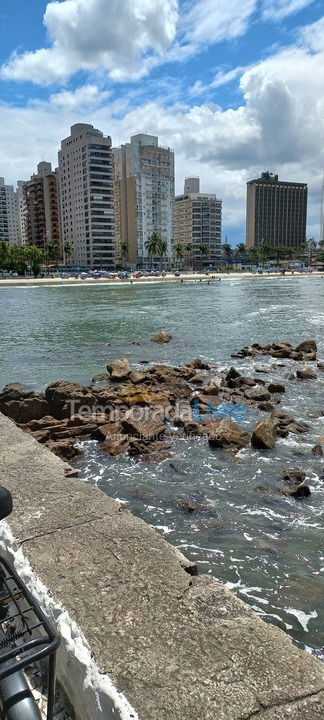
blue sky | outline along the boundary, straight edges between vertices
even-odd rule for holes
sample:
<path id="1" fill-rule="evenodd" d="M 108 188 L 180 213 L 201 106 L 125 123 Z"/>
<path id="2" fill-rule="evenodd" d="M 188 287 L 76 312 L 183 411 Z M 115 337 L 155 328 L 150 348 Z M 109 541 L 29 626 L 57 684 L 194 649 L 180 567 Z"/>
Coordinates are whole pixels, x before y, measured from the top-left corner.
<path id="1" fill-rule="evenodd" d="M 244 240 L 246 182 L 267 169 L 277 172 L 282 179 L 309 182 L 308 236 L 319 237 L 320 191 L 324 166 L 324 13 L 322 0 L 65 0 L 56 3 L 43 0 L 0 0 L 0 82 L 2 122 L 0 145 L 0 174 L 12 183 L 30 176 L 39 161 L 44 159 L 56 164 L 60 140 L 69 134 L 69 126 L 76 121 L 91 122 L 111 136 L 115 145 L 128 140 L 130 135 L 139 132 L 158 133 L 161 143 L 175 148 L 177 192 L 181 192 L 184 176 L 200 174 L 202 188 L 223 198 L 223 234 L 234 244 Z"/>

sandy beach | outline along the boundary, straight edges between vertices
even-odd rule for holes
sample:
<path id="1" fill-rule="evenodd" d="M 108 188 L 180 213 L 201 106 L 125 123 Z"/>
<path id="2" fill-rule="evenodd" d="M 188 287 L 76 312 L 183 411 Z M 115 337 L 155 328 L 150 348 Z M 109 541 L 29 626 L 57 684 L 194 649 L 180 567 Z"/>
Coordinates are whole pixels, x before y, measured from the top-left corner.
<path id="1" fill-rule="evenodd" d="M 265 273 L 261 274 L 249 272 L 213 273 L 206 275 L 206 273 L 182 273 L 177 278 L 174 273 L 167 273 L 165 277 L 157 276 L 145 276 L 138 278 L 119 279 L 119 277 L 111 278 L 92 278 L 84 279 L 71 277 L 71 278 L 52 277 L 40 278 L 0 278 L 0 288 L 14 286 L 22 287 L 35 286 L 70 286 L 75 284 L 90 285 L 98 285 L 107 284 L 112 285 L 135 284 L 163 282 L 176 282 L 180 284 L 187 282 L 200 282 L 213 283 L 222 280 L 237 279 L 276 278 L 294 277 L 298 278 L 306 276 L 319 277 L 324 277 L 324 272 L 311 272 L 305 273 L 286 271 L 284 275 L 279 273 Z"/>

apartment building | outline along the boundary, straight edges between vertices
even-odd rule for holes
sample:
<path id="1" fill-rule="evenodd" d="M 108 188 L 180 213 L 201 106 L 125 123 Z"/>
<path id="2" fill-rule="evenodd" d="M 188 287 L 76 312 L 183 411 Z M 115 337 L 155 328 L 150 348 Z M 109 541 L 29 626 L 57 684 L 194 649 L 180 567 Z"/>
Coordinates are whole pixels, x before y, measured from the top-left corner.
<path id="1" fill-rule="evenodd" d="M 17 193 L 13 186 L 5 184 L 4 178 L 0 178 L 0 240 L 4 240 L 8 244 L 12 245 L 21 243 L 21 237 L 19 211 L 18 198 Z"/>
<path id="2" fill-rule="evenodd" d="M 200 179 L 196 177 L 185 178 L 183 195 L 175 196 L 174 225 L 174 239 L 176 245 L 181 245 L 183 249 L 183 256 L 189 264 L 207 266 L 215 264 L 220 259 L 221 249 L 222 215 L 222 200 L 218 199 L 215 194 L 200 192 Z"/>
<path id="3" fill-rule="evenodd" d="M 69 242 L 73 247 L 73 254 L 69 262 L 75 266 L 110 270 L 115 268 L 115 242 L 113 180 L 111 138 L 89 124 L 76 124 L 71 127 L 71 135 L 63 140 L 58 154 L 62 244 Z"/>
<path id="4" fill-rule="evenodd" d="M 56 172 L 52 170 L 51 163 L 46 162 L 42 162 L 37 165 L 37 173 L 32 175 L 30 181 L 23 184 L 23 197 L 21 201 L 22 213 L 22 226 L 23 242 L 28 245 L 32 245 L 44 250 L 49 243 L 54 243 L 57 247 L 57 257 L 61 256 L 61 243 L 59 213 L 58 180 Z"/>
<path id="5" fill-rule="evenodd" d="M 252 180 L 247 183 L 246 239 L 247 248 L 257 247 L 263 244 L 273 247 L 280 245 L 287 247 L 298 247 L 306 240 L 307 201 L 307 184 L 302 183 L 279 181 L 278 175 L 268 172 L 263 172 L 260 178 Z"/>
<path id="6" fill-rule="evenodd" d="M 173 223 L 174 201 L 174 152 L 168 147 L 159 145 L 158 137 L 145 134 L 139 134 L 131 137 L 130 142 L 113 149 L 114 165 L 115 213 L 116 243 L 116 257 L 120 259 L 127 259 L 130 264 L 140 267 L 149 267 L 150 260 L 145 243 L 154 232 L 162 239 L 167 241 L 167 254 L 166 261 L 171 261 L 173 253 L 174 230 Z M 126 245 L 128 249 L 126 254 L 123 249 Z"/>

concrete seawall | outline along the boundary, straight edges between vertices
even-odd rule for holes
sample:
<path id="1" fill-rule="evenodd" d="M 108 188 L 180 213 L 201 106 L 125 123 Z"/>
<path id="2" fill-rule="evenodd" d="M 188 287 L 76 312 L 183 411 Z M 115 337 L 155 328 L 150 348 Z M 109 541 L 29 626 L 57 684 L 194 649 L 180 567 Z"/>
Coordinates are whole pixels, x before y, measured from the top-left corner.
<path id="1" fill-rule="evenodd" d="M 63 462 L 16 427 L 10 420 L 0 414 L 0 482 L 11 490 L 15 509 L 8 522 L 0 525 L 0 542 L 58 627 L 62 637 L 58 669 L 60 681 L 75 709 L 77 720 L 217 720 L 322 720 L 324 716 L 324 666 L 308 654 L 297 649 L 282 631 L 265 623 L 232 593 L 208 576 L 193 577 L 182 567 L 186 560 L 148 525 L 121 509 L 117 503 L 98 490 L 72 478 L 67 479 Z"/>

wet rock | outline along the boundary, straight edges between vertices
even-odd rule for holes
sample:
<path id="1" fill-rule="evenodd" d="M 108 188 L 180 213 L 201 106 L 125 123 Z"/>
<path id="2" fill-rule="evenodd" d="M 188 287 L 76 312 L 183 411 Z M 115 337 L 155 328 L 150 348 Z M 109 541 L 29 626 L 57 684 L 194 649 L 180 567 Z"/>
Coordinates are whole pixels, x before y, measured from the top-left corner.
<path id="1" fill-rule="evenodd" d="M 211 367 L 209 364 L 201 360 L 201 358 L 197 357 L 189 364 L 188 365 L 187 367 L 195 369 L 205 370 L 209 370 Z"/>
<path id="2" fill-rule="evenodd" d="M 303 470 L 297 469 L 288 469 L 283 471 L 282 475 L 284 480 L 288 482 L 296 484 L 297 483 L 302 483 L 306 478 L 306 474 Z"/>
<path id="3" fill-rule="evenodd" d="M 160 440 L 145 440 L 141 438 L 129 438 L 129 455 L 140 456 L 146 460 L 159 462 L 166 459 L 170 456 L 170 443 Z"/>
<path id="4" fill-rule="evenodd" d="M 251 439 L 251 443 L 254 448 L 261 449 L 274 449 L 277 435 L 277 428 L 275 424 L 269 419 L 262 420 L 254 427 Z"/>
<path id="5" fill-rule="evenodd" d="M 270 368 L 262 367 L 256 367 L 255 369 L 254 367 L 254 372 L 259 373 L 263 373 L 268 374 L 270 372 Z"/>
<path id="6" fill-rule="evenodd" d="M 302 499 L 310 496 L 311 492 L 309 486 L 302 484 L 297 484 L 281 490 L 281 494 L 285 495 L 286 496 L 290 496 L 298 499 Z"/>
<path id="7" fill-rule="evenodd" d="M 151 337 L 151 341 L 156 343 L 160 343 L 161 344 L 170 342 L 172 338 L 172 334 L 168 332 L 164 331 L 162 331 Z"/>
<path id="8" fill-rule="evenodd" d="M 75 439 L 63 439 L 65 440 L 54 441 L 50 441 L 46 443 L 47 448 L 64 460 L 70 460 L 82 454 L 83 451 L 79 448 L 75 447 Z"/>
<path id="9" fill-rule="evenodd" d="M 316 379 L 317 377 L 315 370 L 311 368 L 305 367 L 304 368 L 298 369 L 297 370 L 296 374 L 298 379 Z"/>
<path id="10" fill-rule="evenodd" d="M 244 393 L 245 397 L 251 400 L 256 401 L 267 401 L 271 399 L 271 395 L 269 391 L 270 390 L 268 390 L 262 386 L 256 386 L 258 387 L 254 387 L 246 389 Z"/>
<path id="11" fill-rule="evenodd" d="M 169 465 L 177 474 L 184 476 L 187 476 L 188 474 L 188 469 L 186 468 L 180 463 L 176 461 L 171 461 L 170 460 Z"/>
<path id="12" fill-rule="evenodd" d="M 248 433 L 242 429 L 235 421 L 230 420 L 230 421 L 223 419 L 216 426 L 209 438 L 209 446 L 212 448 L 219 448 L 232 449 L 236 451 L 248 445 L 250 441 L 250 437 Z"/>
<path id="13" fill-rule="evenodd" d="M 275 409 L 271 414 L 271 418 L 278 428 L 278 435 L 280 430 L 287 430 L 294 434 L 301 434 L 305 432 L 309 429 L 309 425 L 306 423 L 300 421 L 296 421 L 293 417 L 281 410 Z"/>
<path id="14" fill-rule="evenodd" d="M 117 456 L 123 454 L 127 452 L 129 448 L 129 440 L 128 436 L 123 434 L 117 435 L 111 435 L 107 436 L 105 440 L 100 444 L 100 450 L 106 452 L 112 456 Z"/>
<path id="15" fill-rule="evenodd" d="M 214 506 L 210 503 L 206 502 L 202 503 L 194 498 L 183 499 L 181 498 L 177 500 L 177 507 L 183 511 L 187 513 L 200 512 L 208 512 L 214 510 Z"/>
<path id="16" fill-rule="evenodd" d="M 135 340 L 131 342 L 133 343 L 131 344 L 138 346 L 140 345 L 140 342 Z"/>
<path id="17" fill-rule="evenodd" d="M 110 375 L 107 373 L 100 373 L 102 374 L 98 374 L 92 377 L 92 382 L 108 382 L 110 379 Z"/>
<path id="18" fill-rule="evenodd" d="M 271 383 L 268 385 L 268 389 L 270 393 L 285 393 L 285 389 L 286 390 L 284 385 L 279 383 Z"/>
<path id="19" fill-rule="evenodd" d="M 79 470 L 70 466 L 67 466 L 64 471 L 65 477 L 69 477 L 68 478 L 72 477 L 72 478 L 80 476 L 79 475 Z"/>
<path id="20" fill-rule="evenodd" d="M 323 456 L 324 452 L 321 444 L 316 444 L 311 450 L 311 452 L 314 456 L 321 457 Z"/>
<path id="21" fill-rule="evenodd" d="M 317 352 L 317 345 L 315 341 L 316 340 L 308 340 L 300 343 L 295 349 L 296 352 L 308 353 Z"/>
<path id="22" fill-rule="evenodd" d="M 127 412 L 123 421 L 122 424 L 123 431 L 129 435 L 137 437 L 142 437 L 146 439 L 150 439 L 159 438 L 165 431 L 166 427 L 162 418 L 155 412 L 147 408 L 145 408 L 142 412 L 138 412 L 138 409 Z"/>
<path id="23" fill-rule="evenodd" d="M 208 395 L 217 395 L 219 392 L 221 388 L 222 384 L 222 378 L 212 378 L 207 386 L 202 390 L 203 394 Z"/>
<path id="24" fill-rule="evenodd" d="M 274 405 L 271 402 L 267 401 L 263 401 L 259 403 L 257 407 L 261 410 L 266 412 L 270 412 L 274 409 Z"/>
<path id="25" fill-rule="evenodd" d="M 203 385 L 206 379 L 206 374 L 202 373 L 196 373 L 190 380 L 190 382 L 194 385 Z"/>
<path id="26" fill-rule="evenodd" d="M 126 380 L 131 373 L 132 369 L 127 358 L 120 358 L 113 361 L 106 366 L 110 375 L 111 380 L 116 381 L 121 381 Z"/>
<path id="27" fill-rule="evenodd" d="M 293 380 L 296 379 L 296 378 L 295 374 L 290 372 L 291 373 L 286 373 L 284 377 L 289 380 Z"/>
<path id="28" fill-rule="evenodd" d="M 324 370 L 324 362 L 322 361 L 318 361 L 317 363 L 317 367 L 321 370 Z"/>
<path id="29" fill-rule="evenodd" d="M 100 442 L 105 440 L 108 436 L 119 435 L 122 430 L 121 424 L 117 423 L 106 423 L 108 424 L 101 425 L 94 430 L 91 435 L 91 439 L 98 440 Z"/>
<path id="30" fill-rule="evenodd" d="M 50 432 L 47 428 L 42 430 L 38 430 L 33 432 L 32 434 L 33 438 L 39 442 L 39 443 L 43 443 L 47 442 L 50 438 Z"/>

